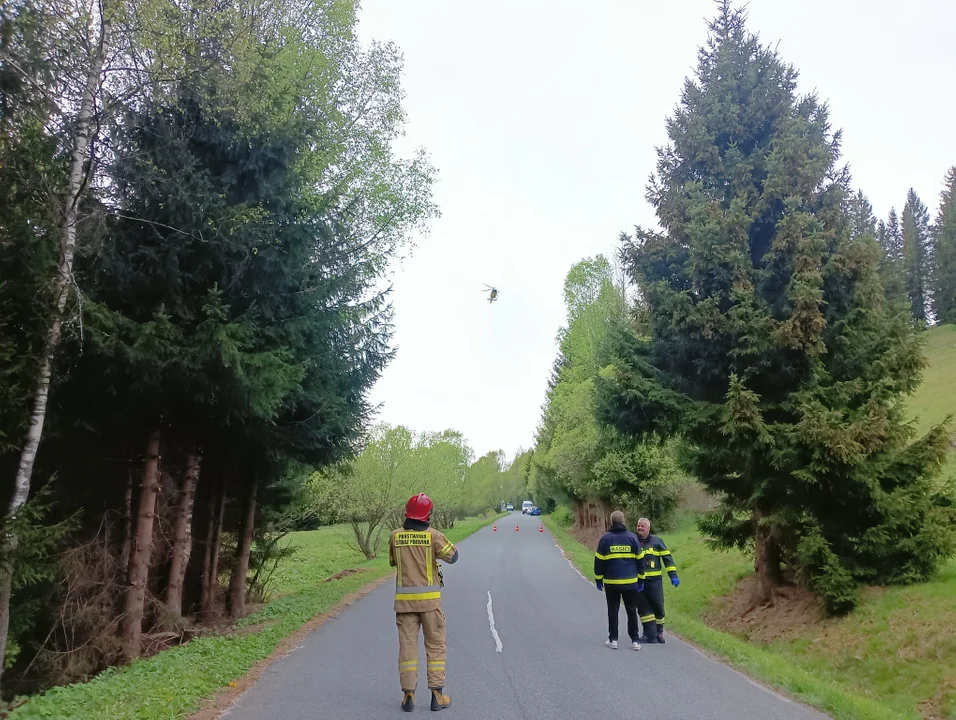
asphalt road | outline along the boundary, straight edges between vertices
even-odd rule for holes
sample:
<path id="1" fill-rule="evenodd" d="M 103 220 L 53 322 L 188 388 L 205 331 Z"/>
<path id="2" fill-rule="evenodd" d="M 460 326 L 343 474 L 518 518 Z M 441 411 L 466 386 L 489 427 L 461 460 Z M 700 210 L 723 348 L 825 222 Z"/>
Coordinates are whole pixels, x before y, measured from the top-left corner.
<path id="1" fill-rule="evenodd" d="M 571 567 L 548 532 L 539 533 L 539 518 L 515 514 L 498 522 L 497 533 L 488 526 L 460 544 L 460 560 L 453 566 L 442 565 L 445 584 L 443 599 L 448 631 L 446 692 L 454 703 L 441 714 L 463 720 L 542 720 L 588 718 L 607 720 L 642 718 L 657 720 L 823 720 L 826 716 L 768 690 L 670 635 L 666 645 L 646 645 L 637 653 L 629 648 L 623 607 L 620 619 L 621 650 L 606 649 L 606 609 L 604 596 Z M 403 717 L 397 665 L 398 645 L 392 605 L 393 582 L 389 581 L 315 631 L 294 651 L 271 665 L 259 680 L 222 715 L 227 720 L 301 720 Z M 424 649 L 421 645 L 417 713 L 429 713 Z"/>

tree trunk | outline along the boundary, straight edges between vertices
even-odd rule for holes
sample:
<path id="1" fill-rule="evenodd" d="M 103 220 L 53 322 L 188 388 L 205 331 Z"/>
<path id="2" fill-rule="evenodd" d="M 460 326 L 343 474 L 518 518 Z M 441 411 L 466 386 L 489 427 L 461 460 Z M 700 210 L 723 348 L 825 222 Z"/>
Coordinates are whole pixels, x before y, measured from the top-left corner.
<path id="1" fill-rule="evenodd" d="M 76 230 L 80 201 L 86 187 L 86 164 L 89 158 L 91 141 L 98 125 L 93 116 L 95 100 L 99 93 L 105 59 L 111 44 L 111 2 L 103 0 L 99 42 L 88 70 L 75 124 L 73 149 L 68 183 L 60 228 L 60 255 L 53 290 L 53 309 L 42 358 L 38 369 L 31 416 L 16 475 L 14 490 L 4 520 L 11 520 L 28 499 L 33 470 L 46 416 L 53 363 L 61 335 L 62 319 L 73 276 L 72 266 L 75 252 Z M 9 626 L 9 603 L 12 587 L 12 566 L 5 562 L 0 568 L 0 673 L 2 673 Z M 16 551 L 17 539 L 12 533 L 6 533 L 0 551 L 0 557 L 11 558 Z"/>
<path id="2" fill-rule="evenodd" d="M 200 460 L 199 452 L 195 450 L 188 455 L 185 469 L 183 474 L 173 530 L 172 552 L 170 565 L 166 604 L 169 611 L 178 615 L 182 615 L 183 584 L 191 550 L 191 538 L 192 519 L 196 488 L 199 480 Z"/>
<path id="3" fill-rule="evenodd" d="M 120 561 L 120 567 L 128 569 L 133 541 L 133 520 L 132 507 L 134 480 L 133 462 L 131 458 L 129 466 L 126 490 L 124 494 L 124 521 L 123 544 Z"/>
<path id="4" fill-rule="evenodd" d="M 125 658 L 129 660 L 139 656 L 141 648 L 141 637 L 146 587 L 152 550 L 156 500 L 159 488 L 159 468 L 160 430 L 155 428 L 149 435 L 142 480 L 135 540 L 129 562 L 124 614 L 120 629 L 120 633 Z"/>
<path id="5" fill-rule="evenodd" d="M 219 487 L 218 482 L 212 489 L 209 499 L 208 508 L 206 512 L 206 532 L 202 542 L 203 550 L 202 564 L 199 573 L 199 593 L 200 611 L 204 616 L 207 611 L 207 587 L 212 565 L 212 550 L 217 518 L 217 509 L 219 502 Z"/>
<path id="6" fill-rule="evenodd" d="M 758 509 L 755 514 L 756 523 L 755 542 L 755 568 L 756 579 L 754 605 L 769 605 L 773 603 L 774 591 L 781 583 L 782 579 L 780 567 L 781 557 L 779 545 L 771 528 L 761 523 L 761 519 L 766 515 Z"/>
<path id="7" fill-rule="evenodd" d="M 229 613 L 232 618 L 240 617 L 244 611 L 246 587 L 246 579 L 249 565 L 251 546 L 253 537 L 256 506 L 257 480 L 253 480 L 246 501 L 236 554 L 236 563 L 230 583 L 229 592 Z"/>
<path id="8" fill-rule="evenodd" d="M 212 535 L 209 554 L 208 570 L 204 575 L 204 582 L 202 598 L 202 612 L 204 620 L 210 620 L 216 607 L 222 533 L 227 492 L 227 482 L 225 474 L 221 481 L 218 496 L 216 500 L 217 506 L 212 514 Z"/>

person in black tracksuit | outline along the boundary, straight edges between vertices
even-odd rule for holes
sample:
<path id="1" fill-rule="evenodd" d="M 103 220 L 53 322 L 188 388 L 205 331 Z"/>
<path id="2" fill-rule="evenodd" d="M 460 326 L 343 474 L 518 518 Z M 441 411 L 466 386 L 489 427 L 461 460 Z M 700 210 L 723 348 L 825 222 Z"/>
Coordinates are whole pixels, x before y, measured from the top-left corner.
<path id="1" fill-rule="evenodd" d="M 643 553 L 639 538 L 633 533 L 627 530 L 623 513 L 615 510 L 611 515 L 611 528 L 600 539 L 595 555 L 594 564 L 595 583 L 598 590 L 605 592 L 608 612 L 608 640 L 605 645 L 616 650 L 618 638 L 618 623 L 620 604 L 623 599 L 627 617 L 627 629 L 634 650 L 640 650 L 638 618 L 637 613 L 644 575 Z"/>
<path id="2" fill-rule="evenodd" d="M 663 541 L 657 536 L 650 533 L 650 521 L 646 518 L 641 518 L 637 525 L 637 534 L 643 554 L 645 580 L 643 592 L 638 595 L 640 619 L 645 631 L 640 642 L 664 644 L 664 623 L 665 617 L 664 606 L 663 573 L 667 572 L 674 588 L 680 584 L 673 558 Z"/>

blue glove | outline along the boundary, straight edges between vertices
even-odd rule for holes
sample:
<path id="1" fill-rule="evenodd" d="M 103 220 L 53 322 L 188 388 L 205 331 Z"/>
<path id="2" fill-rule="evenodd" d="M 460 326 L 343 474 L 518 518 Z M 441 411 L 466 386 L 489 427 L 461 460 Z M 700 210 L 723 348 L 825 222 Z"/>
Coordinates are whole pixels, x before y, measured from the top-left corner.
<path id="1" fill-rule="evenodd" d="M 643 581 L 639 581 L 637 585 L 637 591 L 639 592 L 643 592 L 644 590 L 644 583 Z"/>
<path id="2" fill-rule="evenodd" d="M 601 580 L 596 579 L 595 582 L 596 587 L 598 591 L 603 591 L 603 581 Z"/>
<path id="3" fill-rule="evenodd" d="M 675 576 L 674 575 L 671 579 L 672 584 L 675 588 L 679 586 L 680 582 L 679 577 Z"/>

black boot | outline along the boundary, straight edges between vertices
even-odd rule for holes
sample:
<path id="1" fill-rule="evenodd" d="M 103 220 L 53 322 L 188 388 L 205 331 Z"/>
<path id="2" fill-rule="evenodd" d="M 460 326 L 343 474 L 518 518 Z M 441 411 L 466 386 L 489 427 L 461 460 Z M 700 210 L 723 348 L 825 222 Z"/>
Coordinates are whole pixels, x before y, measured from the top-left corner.
<path id="1" fill-rule="evenodd" d="M 654 644 L 658 641 L 656 636 L 649 636 L 645 634 L 640 636 L 639 641 L 642 644 Z"/>
<path id="2" fill-rule="evenodd" d="M 664 631 L 662 626 L 658 625 L 657 638 L 656 640 L 658 644 L 665 644 L 664 635 Z"/>
<path id="3" fill-rule="evenodd" d="M 431 688 L 431 704 L 430 709 L 433 711 L 439 711 L 451 706 L 451 698 L 443 693 L 443 688 Z"/>
<path id="4" fill-rule="evenodd" d="M 414 709 L 414 691 L 405 690 L 401 707 L 403 711 L 408 712 L 412 712 Z"/>

